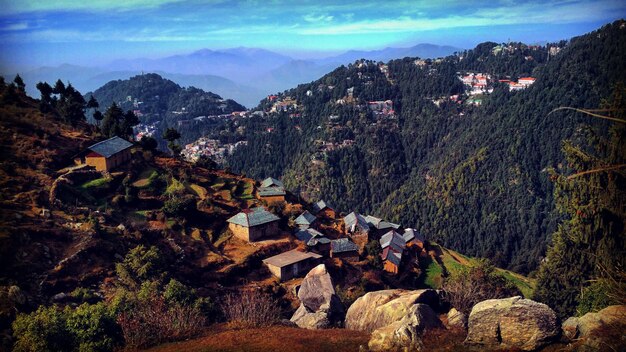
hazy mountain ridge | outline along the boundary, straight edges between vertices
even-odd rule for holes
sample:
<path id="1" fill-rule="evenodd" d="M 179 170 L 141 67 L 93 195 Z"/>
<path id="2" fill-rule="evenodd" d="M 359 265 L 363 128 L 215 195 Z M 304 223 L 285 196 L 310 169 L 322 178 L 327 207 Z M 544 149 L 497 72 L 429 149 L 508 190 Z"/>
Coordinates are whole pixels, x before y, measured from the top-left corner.
<path id="1" fill-rule="evenodd" d="M 43 81 L 51 83 L 60 78 L 65 82 L 69 81 L 79 90 L 85 92 L 94 90 L 111 80 L 126 79 L 143 72 L 155 72 L 186 87 L 191 86 L 215 92 L 223 96 L 231 97 L 246 106 L 254 106 L 266 95 L 287 89 L 296 85 L 314 80 L 338 66 L 363 58 L 386 61 L 392 58 L 400 58 L 406 56 L 419 56 L 425 58 L 430 58 L 448 55 L 460 49 L 447 46 L 438 46 L 430 44 L 420 44 L 410 48 L 388 48 L 372 51 L 351 51 L 343 54 L 320 59 L 297 59 L 263 49 L 241 47 L 221 50 L 202 49 L 189 54 L 182 54 L 154 59 L 143 58 L 116 60 L 106 65 L 95 67 L 65 64 L 55 67 L 43 67 L 19 73 L 27 84 L 27 93 L 36 98 L 40 94 L 35 88 L 36 83 Z M 16 73 L 7 73 L 3 76 L 8 80 L 13 79 Z"/>

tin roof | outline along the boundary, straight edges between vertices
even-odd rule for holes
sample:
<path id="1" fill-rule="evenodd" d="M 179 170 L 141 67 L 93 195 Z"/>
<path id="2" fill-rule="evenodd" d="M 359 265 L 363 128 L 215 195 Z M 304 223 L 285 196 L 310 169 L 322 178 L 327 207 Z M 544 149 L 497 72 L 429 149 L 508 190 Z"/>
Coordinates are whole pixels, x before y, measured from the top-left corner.
<path id="1" fill-rule="evenodd" d="M 279 187 L 284 188 L 284 186 L 282 182 L 274 178 L 270 177 L 267 178 L 261 182 L 261 188 L 270 187 Z"/>
<path id="2" fill-rule="evenodd" d="M 305 210 L 302 214 L 295 219 L 295 223 L 298 225 L 309 225 L 313 223 L 316 219 L 316 217 L 310 213 L 311 212 Z"/>
<path id="3" fill-rule="evenodd" d="M 317 245 L 318 244 L 326 244 L 330 243 L 330 240 L 328 238 L 324 237 L 315 237 L 311 239 L 307 242 L 307 244 L 308 246 L 313 247 Z"/>
<path id="4" fill-rule="evenodd" d="M 389 261 L 394 264 L 394 265 L 399 266 L 401 261 L 402 253 L 397 252 L 388 247 L 389 248 L 385 248 L 385 249 L 381 255 L 382 259 L 385 260 Z"/>
<path id="5" fill-rule="evenodd" d="M 273 186 L 271 187 L 263 187 L 259 188 L 258 192 L 260 197 L 269 196 L 277 196 L 286 195 L 286 193 L 283 187 L 277 187 Z"/>
<path id="6" fill-rule="evenodd" d="M 369 225 L 367 223 L 366 219 L 361 215 L 355 212 L 353 212 L 344 217 L 344 221 L 345 225 L 350 231 L 354 231 L 358 229 L 368 232 L 370 229 Z"/>
<path id="7" fill-rule="evenodd" d="M 392 223 L 370 215 L 367 215 L 365 218 L 369 226 L 380 230 L 389 229 L 397 229 L 401 226 L 398 224 Z"/>
<path id="8" fill-rule="evenodd" d="M 264 259 L 263 262 L 267 265 L 272 265 L 278 267 L 283 267 L 312 258 L 315 259 L 321 258 L 322 256 L 316 253 L 310 252 L 301 252 L 295 249 Z"/>
<path id="9" fill-rule="evenodd" d="M 227 220 L 228 222 L 240 225 L 246 227 L 252 227 L 275 221 L 280 220 L 280 218 L 273 214 L 269 212 L 263 207 L 259 207 L 251 209 L 247 209 L 235 215 Z"/>
<path id="10" fill-rule="evenodd" d="M 331 242 L 331 249 L 333 253 L 337 253 L 353 251 L 358 251 L 358 246 L 347 238 L 343 238 L 339 239 L 333 240 Z"/>
<path id="11" fill-rule="evenodd" d="M 327 208 L 332 209 L 332 207 L 327 203 L 323 200 L 321 200 L 313 204 L 312 208 L 315 213 L 317 213 Z"/>
<path id="12" fill-rule="evenodd" d="M 383 235 L 380 240 L 380 244 L 383 249 L 390 246 L 399 251 L 401 251 L 405 248 L 406 244 L 405 240 L 401 235 L 396 232 L 392 230 Z"/>
<path id="13" fill-rule="evenodd" d="M 314 229 L 308 228 L 306 229 L 302 229 L 296 232 L 295 234 L 296 238 L 297 238 L 302 241 L 307 242 L 311 239 L 317 237 L 322 237 L 325 235 Z"/>
<path id="14" fill-rule="evenodd" d="M 88 149 L 106 158 L 108 158 L 126 149 L 130 148 L 133 144 L 117 136 L 116 136 L 100 142 L 99 142 L 88 147 Z"/>
<path id="15" fill-rule="evenodd" d="M 402 236 L 404 239 L 406 243 L 407 243 L 415 239 L 419 241 L 424 242 L 424 237 L 414 229 L 412 228 L 407 228 L 409 229 L 405 229 L 405 231 L 403 235 Z"/>

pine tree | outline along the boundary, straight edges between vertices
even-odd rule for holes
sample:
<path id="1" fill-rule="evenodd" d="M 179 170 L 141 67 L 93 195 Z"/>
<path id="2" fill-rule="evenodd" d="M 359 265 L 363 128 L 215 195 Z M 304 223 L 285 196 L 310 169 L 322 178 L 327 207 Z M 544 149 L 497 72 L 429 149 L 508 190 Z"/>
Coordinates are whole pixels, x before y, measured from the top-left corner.
<path id="1" fill-rule="evenodd" d="M 602 136 L 600 132 L 588 128 L 584 130 L 588 142 L 565 141 L 563 150 L 568 162 L 569 173 L 558 173 L 552 169 L 551 178 L 555 183 L 555 197 L 558 210 L 567 215 L 568 219 L 562 222 L 552 237 L 552 244 L 538 273 L 538 283 L 535 298 L 553 307 L 561 317 L 572 316 L 583 299 L 588 299 L 581 294 L 594 282 L 610 276 L 615 285 L 623 288 L 623 275 L 626 262 L 626 205 L 624 201 L 626 194 L 626 98 L 624 87 L 620 86 L 615 89 L 609 104 L 605 103 L 602 110 L 608 115 L 603 116 L 613 121 L 608 137 Z M 601 116 L 588 111 L 592 115 Z"/>
<path id="2" fill-rule="evenodd" d="M 15 84 L 19 92 L 25 93 L 25 84 L 23 80 L 19 74 L 17 74 L 13 81 Z"/>
<path id="3" fill-rule="evenodd" d="M 107 137 L 112 137 L 120 134 L 120 122 L 124 116 L 122 109 L 117 106 L 114 102 L 106 111 L 102 120 L 101 129 L 102 134 Z"/>

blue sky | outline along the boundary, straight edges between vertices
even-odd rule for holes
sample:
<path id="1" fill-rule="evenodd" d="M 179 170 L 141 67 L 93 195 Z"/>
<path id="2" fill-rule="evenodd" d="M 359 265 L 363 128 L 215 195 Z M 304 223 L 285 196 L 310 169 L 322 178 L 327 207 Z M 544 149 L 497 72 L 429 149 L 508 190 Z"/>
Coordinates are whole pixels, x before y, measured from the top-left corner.
<path id="1" fill-rule="evenodd" d="M 257 0 L 237 1 L 215 0 L 202 1 L 186 0 L 45 0 L 0 0 L 0 63 L 5 67 L 31 67 L 66 63 L 96 65 L 120 58 L 157 57 L 190 52 L 203 48 L 217 49 L 242 46 L 264 48 L 298 57 L 321 56 L 352 49 L 371 50 L 388 46 L 405 47 L 421 43 L 429 43 L 469 48 L 488 40 L 499 42 L 510 40 L 530 43 L 563 39 L 588 32 L 626 15 L 626 1 L 612 0 L 590 1 L 571 0 L 555 1 L 445 1 L 361 1 L 347 0 L 339 1 Z"/>

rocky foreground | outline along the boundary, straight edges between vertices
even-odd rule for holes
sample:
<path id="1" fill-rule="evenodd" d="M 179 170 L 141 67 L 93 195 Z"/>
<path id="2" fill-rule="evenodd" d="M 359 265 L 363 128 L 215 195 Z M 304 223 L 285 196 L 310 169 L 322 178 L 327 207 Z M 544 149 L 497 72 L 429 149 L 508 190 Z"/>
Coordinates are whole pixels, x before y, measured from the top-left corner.
<path id="1" fill-rule="evenodd" d="M 370 333 L 368 345 L 369 351 L 428 350 L 431 346 L 424 346 L 423 339 L 430 331 L 446 338 L 446 331 L 466 329 L 466 337 L 462 347 L 472 350 L 513 350 L 534 351 L 558 344 L 558 350 L 602 351 L 607 350 L 624 351 L 626 346 L 626 306 L 612 306 L 595 313 L 590 313 L 578 318 L 569 318 L 562 325 L 554 311 L 546 305 L 519 296 L 501 299 L 486 300 L 475 305 L 467 317 L 446 302 L 444 291 L 428 289 L 414 291 L 397 289 L 370 292 L 359 298 L 344 313 L 344 309 L 335 293 L 332 279 L 323 264 L 309 271 L 298 292 L 301 305 L 290 321 L 304 329 L 324 329 L 343 325 L 346 329 Z"/>

